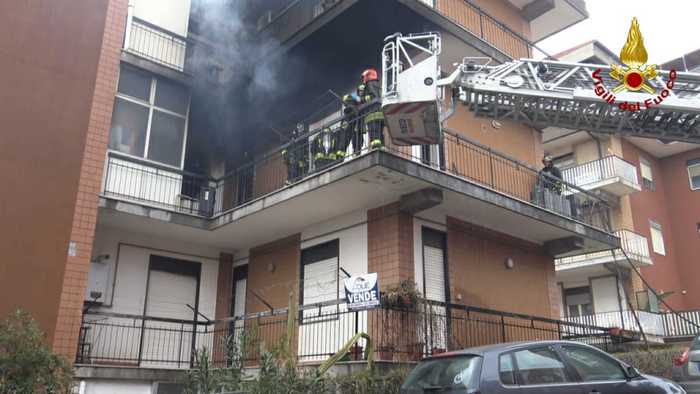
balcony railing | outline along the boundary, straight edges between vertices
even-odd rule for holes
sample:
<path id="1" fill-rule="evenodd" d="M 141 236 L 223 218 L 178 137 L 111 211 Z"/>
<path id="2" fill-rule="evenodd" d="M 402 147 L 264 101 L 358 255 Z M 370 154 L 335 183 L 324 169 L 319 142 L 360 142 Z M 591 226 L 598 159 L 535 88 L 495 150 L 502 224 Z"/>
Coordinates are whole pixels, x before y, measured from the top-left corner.
<path id="1" fill-rule="evenodd" d="M 258 20 L 258 30 L 271 35 L 280 43 L 284 42 L 297 32 L 338 3 L 343 0 L 296 0 L 277 13 L 267 12 Z"/>
<path id="2" fill-rule="evenodd" d="M 125 44 L 126 51 L 160 64 L 182 72 L 184 70 L 186 53 L 187 39 L 176 34 L 134 17 L 131 21 L 129 30 Z"/>
<path id="3" fill-rule="evenodd" d="M 513 58 L 528 58 L 532 56 L 531 47 L 546 55 L 546 53 L 537 47 L 522 35 L 516 32 L 477 6 L 466 0 L 416 0 L 430 7 L 494 47 Z M 277 13 L 269 12 L 264 14 L 258 21 L 258 30 L 271 35 L 280 42 L 284 42 L 305 26 L 343 0 L 296 0 Z"/>
<path id="4" fill-rule="evenodd" d="M 370 152 L 368 148 L 355 149 L 351 143 L 342 157 L 316 159 L 318 151 L 329 149 L 333 142 L 325 141 L 320 149 L 317 140 L 321 129 L 338 130 L 341 118 L 332 120 L 293 141 L 271 150 L 253 161 L 243 164 L 219 179 L 212 179 L 199 175 L 182 172 L 147 162 L 110 156 L 104 184 L 104 195 L 120 199 L 138 201 L 166 209 L 208 217 L 219 215 L 333 167 Z M 513 159 L 451 131 L 445 131 L 443 145 L 444 163 L 427 162 L 415 155 L 411 147 L 399 147 L 388 145 L 382 151 L 431 167 L 436 170 L 489 188 L 508 196 L 598 228 L 609 231 L 609 205 L 603 200 L 576 186 L 540 173 L 528 165 Z M 345 120 L 364 130 L 363 118 Z"/>
<path id="5" fill-rule="evenodd" d="M 295 333 L 293 339 L 296 357 L 301 361 L 318 361 L 326 359 L 358 332 L 369 333 L 375 353 L 375 359 L 404 361 L 414 360 L 443 351 L 490 344 L 522 340 L 576 340 L 605 348 L 612 342 L 608 329 L 590 325 L 461 305 L 430 302 L 411 309 L 399 309 L 384 307 L 358 312 L 348 311 L 344 303 L 329 303 L 303 306 L 294 318 Z M 194 361 L 193 355 L 196 350 L 208 348 L 216 366 L 228 365 L 235 360 L 252 366 L 259 361 L 261 343 L 268 348 L 281 340 L 288 329 L 287 308 L 220 321 L 199 322 L 108 313 L 91 313 L 84 315 L 75 364 L 84 365 L 112 365 L 160 368 L 190 368 Z M 360 346 L 366 348 L 367 344 L 361 339 Z"/>
<path id="6" fill-rule="evenodd" d="M 568 182 L 585 189 L 590 189 L 602 186 L 605 181 L 625 181 L 629 184 L 639 186 L 637 175 L 636 167 L 632 164 L 616 156 L 608 156 L 603 158 L 585 163 L 562 171 L 562 177 Z"/>
<path id="7" fill-rule="evenodd" d="M 621 248 L 635 265 L 650 265 L 652 262 L 648 244 L 646 237 L 629 230 L 624 229 L 613 232 L 615 235 L 620 238 Z M 621 261 L 626 258 L 620 249 L 615 249 L 613 254 L 609 251 L 604 251 L 579 255 L 560 258 L 555 260 L 555 265 L 557 269 L 570 269 L 593 264 L 601 264 L 613 261 Z"/>
<path id="8" fill-rule="evenodd" d="M 575 317 L 565 317 L 563 320 L 574 323 L 610 328 L 619 328 L 640 333 L 640 325 L 645 334 L 668 338 L 681 337 L 691 337 L 700 333 L 700 310 L 683 311 L 676 313 L 661 313 L 637 310 L 633 312 L 629 310 L 613 311 Z"/>

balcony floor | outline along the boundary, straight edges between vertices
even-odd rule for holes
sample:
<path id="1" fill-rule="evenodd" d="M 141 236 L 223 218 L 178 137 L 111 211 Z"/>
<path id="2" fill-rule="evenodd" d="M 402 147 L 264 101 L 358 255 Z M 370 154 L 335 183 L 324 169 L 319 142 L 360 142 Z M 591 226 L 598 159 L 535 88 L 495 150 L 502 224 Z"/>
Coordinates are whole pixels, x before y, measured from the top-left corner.
<path id="1" fill-rule="evenodd" d="M 592 252 L 619 246 L 618 240 L 614 235 L 483 186 L 384 151 L 375 151 L 326 170 L 292 185 L 266 195 L 211 219 L 200 218 L 137 204 L 103 197 L 100 202 L 99 224 L 133 231 L 151 233 L 228 249 L 244 248 L 263 243 L 299 232 L 311 225 L 358 210 L 378 207 L 398 200 L 402 195 L 429 187 L 443 189 L 444 202 L 432 210 L 521 239 L 539 244 L 576 235 L 583 240 L 583 249 L 577 250 L 575 254 Z"/>

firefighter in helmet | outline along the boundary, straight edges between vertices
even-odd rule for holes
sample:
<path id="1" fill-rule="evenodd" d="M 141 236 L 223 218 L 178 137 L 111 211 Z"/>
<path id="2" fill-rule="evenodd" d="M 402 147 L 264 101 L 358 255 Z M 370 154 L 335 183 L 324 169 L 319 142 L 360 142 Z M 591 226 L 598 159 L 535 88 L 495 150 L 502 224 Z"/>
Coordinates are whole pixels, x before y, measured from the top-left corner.
<path id="1" fill-rule="evenodd" d="M 291 184 L 303 176 L 305 172 L 308 155 L 304 141 L 301 137 L 304 133 L 304 125 L 300 123 L 292 130 L 290 141 L 286 148 L 282 150 L 282 156 L 287 167 L 287 184 Z"/>
<path id="2" fill-rule="evenodd" d="M 362 147 L 362 140 L 359 128 L 359 102 L 356 95 L 350 94 L 345 94 L 342 98 L 343 110 L 343 117 L 340 123 L 340 127 L 337 132 L 338 136 L 337 141 L 337 159 L 340 161 L 344 159 L 347 149 L 352 141 L 353 151 L 355 154 L 359 153 Z"/>
<path id="3" fill-rule="evenodd" d="M 544 166 L 540 172 L 541 181 L 544 188 L 558 195 L 562 194 L 562 174 L 560 170 L 554 165 L 552 156 L 546 155 L 542 161 Z"/>
<path id="4" fill-rule="evenodd" d="M 364 111 L 364 121 L 369 137 L 369 144 L 371 148 L 377 148 L 384 145 L 384 138 L 383 134 L 384 122 L 384 115 L 381 108 L 381 103 L 377 101 L 381 99 L 381 92 L 377 72 L 374 68 L 369 68 L 362 73 L 361 78 L 361 83 L 358 87 L 358 94 L 363 105 L 371 104 Z"/>
<path id="5" fill-rule="evenodd" d="M 319 170 L 324 168 L 336 161 L 336 134 L 328 127 L 324 127 L 315 137 L 312 144 L 312 152 L 315 169 Z"/>

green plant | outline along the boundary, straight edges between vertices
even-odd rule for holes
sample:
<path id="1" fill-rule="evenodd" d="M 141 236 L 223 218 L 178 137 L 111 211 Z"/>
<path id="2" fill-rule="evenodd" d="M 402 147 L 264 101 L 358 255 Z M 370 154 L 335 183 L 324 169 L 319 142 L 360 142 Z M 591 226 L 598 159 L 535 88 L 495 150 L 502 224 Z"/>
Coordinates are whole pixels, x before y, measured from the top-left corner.
<path id="1" fill-rule="evenodd" d="M 648 351 L 636 350 L 620 353 L 613 354 L 623 361 L 633 366 L 643 373 L 668 378 L 672 378 L 673 357 L 681 353 L 685 349 L 677 346 L 663 346 L 665 347 L 652 348 Z"/>
<path id="2" fill-rule="evenodd" d="M 395 308 L 415 310 L 422 299 L 423 298 L 415 283 L 408 280 L 402 280 L 398 285 L 387 288 L 382 295 L 382 305 L 389 308 Z"/>
<path id="3" fill-rule="evenodd" d="M 26 311 L 17 310 L 6 319 L 0 323 L 0 393 L 32 394 L 37 393 L 69 393 L 72 389 L 72 369 L 64 359 L 54 353 L 45 343 L 45 336 L 37 324 Z"/>
<path id="4" fill-rule="evenodd" d="M 334 393 L 343 394 L 398 394 L 401 386 L 411 369 L 399 367 L 382 374 L 375 371 L 365 370 L 352 374 L 337 376 L 328 382 L 328 387 L 330 387 Z"/>

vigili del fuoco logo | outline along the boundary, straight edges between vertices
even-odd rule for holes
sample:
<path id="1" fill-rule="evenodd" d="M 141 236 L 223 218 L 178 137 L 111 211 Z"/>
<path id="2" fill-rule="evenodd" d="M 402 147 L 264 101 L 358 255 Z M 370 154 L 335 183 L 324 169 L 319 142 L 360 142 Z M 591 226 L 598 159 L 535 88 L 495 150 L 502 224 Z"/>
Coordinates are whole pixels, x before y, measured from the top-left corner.
<path id="1" fill-rule="evenodd" d="M 659 92 L 647 82 L 658 77 L 655 64 L 647 64 L 648 56 L 637 19 L 633 17 L 626 41 L 620 53 L 620 59 L 624 66 L 612 64 L 609 76 L 620 83 L 611 90 L 606 89 L 601 76 L 602 69 L 595 70 L 592 74 L 595 87 L 595 94 L 610 104 L 615 104 L 617 98 L 614 93 L 619 93 L 624 90 L 634 92 L 643 91 L 653 96 L 647 98 L 640 102 L 632 102 L 624 101 L 617 104 L 621 110 L 628 110 L 634 112 L 661 104 L 665 98 L 669 96 L 674 84 L 677 74 L 675 69 L 670 70 L 668 79 L 663 89 Z"/>

